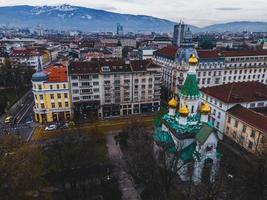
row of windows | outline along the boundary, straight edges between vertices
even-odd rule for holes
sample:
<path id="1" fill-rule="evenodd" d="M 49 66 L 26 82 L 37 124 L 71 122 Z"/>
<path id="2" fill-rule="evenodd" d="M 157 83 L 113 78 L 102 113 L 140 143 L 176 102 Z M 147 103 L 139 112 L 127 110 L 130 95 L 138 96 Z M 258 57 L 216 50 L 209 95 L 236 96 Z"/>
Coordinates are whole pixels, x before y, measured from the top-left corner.
<path id="1" fill-rule="evenodd" d="M 242 132 L 246 133 L 247 131 L 247 126 L 245 124 L 241 123 L 237 120 L 236 119 L 232 119 L 229 115 L 227 122 L 229 123 L 227 124 L 231 124 L 233 120 L 234 126 L 236 128 L 238 128 L 239 124 L 240 123 L 242 126 Z M 255 130 L 251 128 L 250 135 L 251 138 L 255 138 L 256 131 Z M 229 130 L 229 127 L 227 127 L 227 130 Z"/>
<path id="2" fill-rule="evenodd" d="M 45 109 L 45 104 L 43 103 L 40 104 L 41 109 Z M 58 107 L 61 108 L 62 108 L 62 103 L 60 102 L 58 102 Z M 67 102 L 63 103 L 65 104 L 65 107 L 69 107 L 69 103 Z M 55 103 L 51 103 L 51 107 L 54 108 L 55 108 Z M 38 104 L 36 104 L 37 109 L 38 108 Z"/>
<path id="3" fill-rule="evenodd" d="M 49 87 L 51 90 L 56 89 L 66 89 L 67 88 L 67 84 L 62 84 L 62 88 L 61 86 L 60 88 L 61 85 L 59 84 L 55 84 L 57 85 L 50 84 Z M 36 89 L 42 90 L 43 89 L 43 85 L 41 84 L 33 84 L 33 88 Z"/>
<path id="4" fill-rule="evenodd" d="M 56 95 L 58 99 L 61 99 L 62 96 L 61 93 L 59 93 Z M 64 93 L 63 95 L 66 100 L 68 97 L 68 93 Z M 39 95 L 40 100 L 44 100 L 44 95 Z M 54 94 L 50 94 L 50 98 L 53 99 L 55 98 L 55 95 Z M 35 95 L 35 99 L 37 100 L 37 95 Z"/>
<path id="5" fill-rule="evenodd" d="M 200 72 L 199 70 L 198 74 L 199 78 L 202 74 L 204 76 L 208 75 L 209 76 L 213 75 L 214 76 L 218 76 L 216 75 L 221 76 L 223 72 L 224 75 L 230 74 L 228 75 L 237 74 L 245 74 L 250 73 L 248 74 L 255 73 L 259 73 L 266 72 L 266 69 L 253 69 L 255 70 L 249 69 L 250 70 L 244 69 L 246 70 L 241 69 L 239 70 L 232 70 L 216 71 L 206 71 Z"/>
<path id="6" fill-rule="evenodd" d="M 261 82 L 264 82 L 265 74 L 260 75 L 262 76 L 258 75 L 257 74 L 257 78 L 256 75 L 251 75 L 245 76 L 247 75 L 241 76 L 232 76 L 234 77 L 229 76 L 227 79 L 227 77 L 223 77 L 224 84 L 223 82 L 224 85 L 226 83 L 224 82 L 230 81 L 228 82 L 235 81 L 241 81 L 245 80 L 250 81 L 255 81 L 256 79 L 259 80 L 257 79 L 262 79 Z M 207 84 L 211 84 L 211 78 L 199 78 L 197 79 L 198 83 L 199 84 L 203 84 L 201 85 Z M 220 84 L 220 82 L 221 78 L 215 78 L 214 83 L 215 84 Z M 267 81 L 266 79 L 265 82 Z"/>

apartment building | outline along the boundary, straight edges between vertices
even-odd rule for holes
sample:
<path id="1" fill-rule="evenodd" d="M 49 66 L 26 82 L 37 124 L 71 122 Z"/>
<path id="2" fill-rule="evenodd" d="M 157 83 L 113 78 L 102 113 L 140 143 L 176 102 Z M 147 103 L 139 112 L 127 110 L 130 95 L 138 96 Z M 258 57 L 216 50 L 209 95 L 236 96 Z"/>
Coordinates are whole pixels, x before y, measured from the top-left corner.
<path id="1" fill-rule="evenodd" d="M 44 70 L 41 69 L 39 60 L 39 66 L 37 72 L 33 74 L 32 79 L 32 83 L 33 87 L 32 89 L 34 97 L 35 105 L 34 104 L 35 121 L 41 123 L 64 121 L 69 121 L 72 117 L 70 92 L 69 91 L 69 86 L 67 74 L 67 67 L 60 64 L 56 64 L 50 66 Z"/>
<path id="2" fill-rule="evenodd" d="M 267 116 L 244 107 L 240 105 L 236 105 L 227 111 L 226 115 L 225 126 L 225 137 L 230 139 L 249 152 L 258 155 L 262 155 L 263 153 L 267 153 Z"/>
<path id="3" fill-rule="evenodd" d="M 159 110 L 160 102 L 161 77 L 160 66 L 157 65 L 150 61 L 143 60 L 127 61 L 119 60 L 107 61 L 97 60 L 99 61 L 81 62 L 74 62 L 70 63 L 68 71 L 69 73 L 69 80 L 71 87 L 72 100 L 75 117 L 80 118 L 87 118 L 96 117 L 103 118 L 117 116 L 123 116 L 151 112 Z"/>
<path id="4" fill-rule="evenodd" d="M 259 82 L 254 81 L 252 82 L 244 82 L 230 83 L 222 85 L 203 88 L 201 90 L 201 96 L 202 100 L 208 102 L 211 107 L 212 113 L 209 117 L 209 121 L 213 124 L 220 134 L 219 135 L 221 139 L 225 130 L 226 111 L 231 108 L 238 104 L 239 104 L 246 108 L 258 108 L 267 107 L 267 85 Z"/>
<path id="5" fill-rule="evenodd" d="M 41 66 L 42 66 L 47 63 L 50 62 L 50 56 L 48 51 L 40 51 L 36 49 L 31 48 L 27 48 L 22 47 L 22 48 L 13 48 L 9 56 L 10 61 L 12 66 L 24 66 L 34 68 L 37 70 L 38 66 L 39 58 L 41 61 Z"/>
<path id="6" fill-rule="evenodd" d="M 261 50 L 254 51 L 250 50 L 231 51 L 209 50 L 195 50 L 192 46 L 185 46 L 180 48 L 174 47 L 166 47 L 154 52 L 154 62 L 162 67 L 163 83 L 163 87 L 165 88 L 176 96 L 178 96 L 179 91 L 183 84 L 186 78 L 189 67 L 187 62 L 185 61 L 189 54 L 194 54 L 198 57 L 199 61 L 197 68 L 197 76 L 198 84 L 200 88 L 236 82 L 257 81 L 267 84 L 267 50 Z"/>

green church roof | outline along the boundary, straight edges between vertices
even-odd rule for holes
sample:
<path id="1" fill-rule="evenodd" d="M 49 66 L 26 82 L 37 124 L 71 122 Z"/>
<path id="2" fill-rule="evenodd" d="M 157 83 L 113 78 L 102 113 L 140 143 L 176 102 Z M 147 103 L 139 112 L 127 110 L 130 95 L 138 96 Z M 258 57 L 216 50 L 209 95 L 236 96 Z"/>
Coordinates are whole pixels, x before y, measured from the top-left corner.
<path id="1" fill-rule="evenodd" d="M 181 150 L 180 155 L 181 159 L 185 162 L 192 160 L 193 160 L 193 157 L 196 146 L 196 142 L 193 142 L 193 143 L 189 145 L 183 149 Z"/>
<path id="2" fill-rule="evenodd" d="M 213 131 L 214 130 L 213 127 L 212 127 L 206 123 L 204 123 L 199 131 L 196 135 L 196 140 L 201 144 L 205 143 L 205 142 L 209 136 Z"/>
<path id="3" fill-rule="evenodd" d="M 162 129 L 158 128 L 157 129 L 153 136 L 154 140 L 159 142 L 166 143 L 173 143 L 173 140 L 169 133 L 161 130 Z"/>
<path id="4" fill-rule="evenodd" d="M 196 76 L 196 74 L 188 74 L 184 84 L 180 92 L 180 96 L 185 97 L 191 98 L 195 98 L 200 96 L 199 87 L 198 89 L 198 84 Z"/>

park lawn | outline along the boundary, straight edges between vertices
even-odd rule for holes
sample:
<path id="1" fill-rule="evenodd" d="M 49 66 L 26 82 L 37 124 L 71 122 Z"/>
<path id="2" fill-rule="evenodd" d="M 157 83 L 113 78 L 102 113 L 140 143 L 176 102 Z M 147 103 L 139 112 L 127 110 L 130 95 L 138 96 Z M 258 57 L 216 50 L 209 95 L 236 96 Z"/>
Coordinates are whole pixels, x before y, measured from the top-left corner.
<path id="1" fill-rule="evenodd" d="M 115 118 L 117 119 L 104 120 L 100 120 L 96 122 L 77 125 L 76 128 L 70 129 L 58 129 L 54 131 L 44 131 L 44 129 L 40 127 L 36 128 L 33 135 L 31 140 L 34 141 L 39 141 L 51 139 L 59 137 L 63 135 L 63 134 L 82 133 L 80 134 L 89 133 L 95 133 L 106 134 L 110 132 L 113 132 L 120 131 L 126 128 L 131 120 L 131 118 Z M 144 117 L 139 117 L 139 121 L 141 118 L 141 120 L 147 127 L 151 127 L 152 129 L 153 116 L 146 116 Z"/>

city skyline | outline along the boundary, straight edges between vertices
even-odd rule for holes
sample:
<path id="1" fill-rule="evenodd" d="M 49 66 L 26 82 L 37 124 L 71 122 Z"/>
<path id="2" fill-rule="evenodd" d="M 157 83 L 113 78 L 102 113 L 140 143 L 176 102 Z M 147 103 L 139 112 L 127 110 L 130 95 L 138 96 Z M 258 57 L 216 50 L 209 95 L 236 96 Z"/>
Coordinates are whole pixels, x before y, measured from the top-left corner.
<path id="1" fill-rule="evenodd" d="M 0 0 L 0 6 L 30 5 L 35 6 L 69 4 L 75 6 L 80 6 L 104 10 L 117 13 L 143 15 L 147 15 L 167 19 L 176 22 L 182 20 L 190 24 L 201 27 L 218 23 L 224 23 L 234 21 L 260 21 L 267 22 L 267 16 L 265 11 L 267 7 L 263 0 L 249 0 L 245 2 L 240 0 L 236 0 L 232 1 L 228 0 L 222 2 L 218 0 L 205 0 L 204 2 L 195 0 L 187 1 L 183 0 L 179 0 L 168 2 L 168 4 L 162 0 L 148 0 L 144 1 L 138 0 L 112 0 L 108 1 L 102 0 L 96 1 L 72 0 L 68 1 L 62 0 L 58 0 L 54 1 L 50 0 L 45 1 L 41 0 L 33 2 L 27 0 L 23 1 L 19 0 L 13 0 L 8 2 Z"/>

